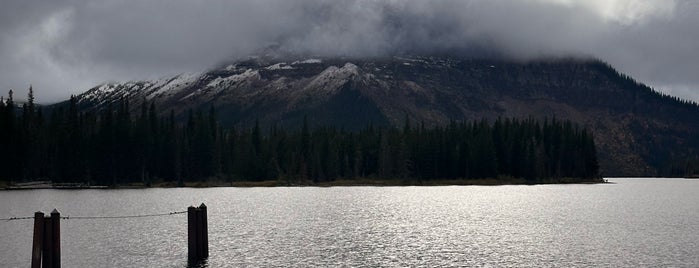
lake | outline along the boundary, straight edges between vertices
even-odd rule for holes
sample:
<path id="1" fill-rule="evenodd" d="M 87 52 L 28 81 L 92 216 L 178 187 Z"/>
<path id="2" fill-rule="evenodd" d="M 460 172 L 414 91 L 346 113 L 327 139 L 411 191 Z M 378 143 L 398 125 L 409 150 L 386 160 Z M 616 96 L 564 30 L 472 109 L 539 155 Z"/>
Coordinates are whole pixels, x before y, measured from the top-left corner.
<path id="1" fill-rule="evenodd" d="M 699 267 L 699 180 L 671 179 L 613 179 L 607 184 L 508 186 L 380 187 L 204 188 L 143 189 L 125 190 L 42 190 L 0 191 L 0 218 L 32 216 L 38 209 L 47 213 L 55 207 L 65 216 L 110 216 L 164 213 L 185 210 L 190 205 L 205 203 L 208 207 L 210 257 L 207 267 L 393 267 L 479 266 L 512 267 Z M 61 219 L 62 267 L 187 267 L 187 232 L 186 213 L 158 217 L 115 219 Z M 29 220 L 0 221 L 0 267 L 27 267 L 30 263 L 33 221 Z"/>

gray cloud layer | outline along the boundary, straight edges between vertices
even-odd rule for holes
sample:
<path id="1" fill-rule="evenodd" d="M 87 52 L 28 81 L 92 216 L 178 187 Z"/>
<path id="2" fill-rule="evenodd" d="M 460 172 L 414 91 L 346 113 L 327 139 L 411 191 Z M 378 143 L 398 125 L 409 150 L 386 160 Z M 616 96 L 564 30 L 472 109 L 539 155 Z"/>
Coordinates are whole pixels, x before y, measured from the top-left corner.
<path id="1" fill-rule="evenodd" d="M 695 28 L 699 23 L 699 5 L 696 1 L 680 0 L 428 0 L 265 0 L 237 1 L 215 0 L 190 1 L 186 0 L 112 1 L 77 0 L 3 0 L 0 4 L 0 91 L 4 96 L 11 87 L 23 96 L 30 82 L 34 85 L 40 102 L 58 101 L 104 81 L 152 78 L 187 71 L 200 71 L 224 59 L 244 56 L 271 44 L 280 44 L 289 51 L 324 55 L 379 56 L 397 53 L 458 53 L 470 55 L 505 56 L 521 60 L 555 56 L 591 56 L 605 60 L 626 73 L 667 93 L 699 101 L 699 34 Z"/>

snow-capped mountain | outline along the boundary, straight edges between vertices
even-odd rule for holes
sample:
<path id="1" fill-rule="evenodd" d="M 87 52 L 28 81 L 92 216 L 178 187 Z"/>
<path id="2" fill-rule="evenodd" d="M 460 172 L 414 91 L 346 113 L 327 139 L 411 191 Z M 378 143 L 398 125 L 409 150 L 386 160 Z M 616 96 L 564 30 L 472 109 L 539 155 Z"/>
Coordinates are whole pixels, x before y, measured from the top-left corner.
<path id="1" fill-rule="evenodd" d="M 257 119 L 263 126 L 271 125 L 298 127 L 305 116 L 314 125 L 330 124 L 348 129 L 358 129 L 368 124 L 401 126 L 406 119 L 417 124 L 445 125 L 454 120 L 506 117 L 521 117 L 570 119 L 593 129 L 599 150 L 602 169 L 608 175 L 651 174 L 672 159 L 669 153 L 684 151 L 676 148 L 699 148 L 699 106 L 662 95 L 616 71 L 605 63 L 595 60 L 560 59 L 523 62 L 445 57 L 406 56 L 372 59 L 279 57 L 267 55 L 223 64 L 206 72 L 185 74 L 156 80 L 102 84 L 76 97 L 83 111 L 98 110 L 125 97 L 135 113 L 143 101 L 155 102 L 161 114 L 175 113 L 176 117 L 184 119 L 189 111 L 206 110 L 213 105 L 222 124 L 226 126 L 251 126 Z"/>

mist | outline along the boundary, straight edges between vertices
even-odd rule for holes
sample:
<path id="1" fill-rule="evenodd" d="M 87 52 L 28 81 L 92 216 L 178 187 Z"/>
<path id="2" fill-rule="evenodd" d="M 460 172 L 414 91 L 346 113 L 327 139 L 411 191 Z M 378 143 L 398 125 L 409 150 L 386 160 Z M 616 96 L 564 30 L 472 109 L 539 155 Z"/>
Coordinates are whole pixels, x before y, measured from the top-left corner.
<path id="1" fill-rule="evenodd" d="M 623 72 L 665 93 L 699 101 L 699 76 L 695 74 L 699 66 L 699 37 L 695 29 L 699 23 L 697 2 L 674 0 L 524 0 L 514 1 L 482 0 L 464 1 L 386 0 L 364 0 L 344 1 L 322 0 L 188 1 L 182 0 L 116 1 L 60 0 L 51 1 L 25 0 L 4 0 L 0 12 L 0 94 L 6 96 L 9 89 L 14 89 L 16 99 L 22 99 L 31 83 L 39 102 L 49 103 L 66 99 L 71 94 L 78 94 L 102 82 L 150 79 L 185 72 L 202 71 L 224 60 L 245 57 L 273 44 L 290 53 L 324 56 L 382 57 L 400 54 L 448 54 L 476 57 L 501 57 L 522 60 L 556 57 L 595 57 L 608 62 Z"/>

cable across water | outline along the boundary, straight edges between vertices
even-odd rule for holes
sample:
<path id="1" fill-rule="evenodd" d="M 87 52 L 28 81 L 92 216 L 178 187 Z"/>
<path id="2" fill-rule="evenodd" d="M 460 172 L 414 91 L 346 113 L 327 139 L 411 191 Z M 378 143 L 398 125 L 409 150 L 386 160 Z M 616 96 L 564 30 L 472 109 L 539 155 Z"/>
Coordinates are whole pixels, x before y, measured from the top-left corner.
<path id="1" fill-rule="evenodd" d="M 62 216 L 59 218 L 68 220 L 73 219 L 111 219 L 134 218 L 139 218 L 152 217 L 167 216 L 187 213 L 187 211 L 177 211 L 173 212 L 164 213 L 150 214 L 128 215 L 118 216 Z M 32 217 L 16 217 L 4 218 L 0 219 L 0 221 L 26 220 L 34 219 L 33 215 Z"/>
<path id="2" fill-rule="evenodd" d="M 165 213 L 153 214 L 145 214 L 137 215 L 115 216 L 61 216 L 61 219 L 110 219 L 131 218 L 137 218 L 152 217 L 165 216 L 181 214 L 188 212 L 186 211 L 178 211 L 174 212 Z"/>
<path id="3" fill-rule="evenodd" d="M 23 220 L 34 219 L 34 217 L 11 217 L 9 218 L 4 218 L 0 219 L 0 221 L 6 221 L 19 220 Z"/>

